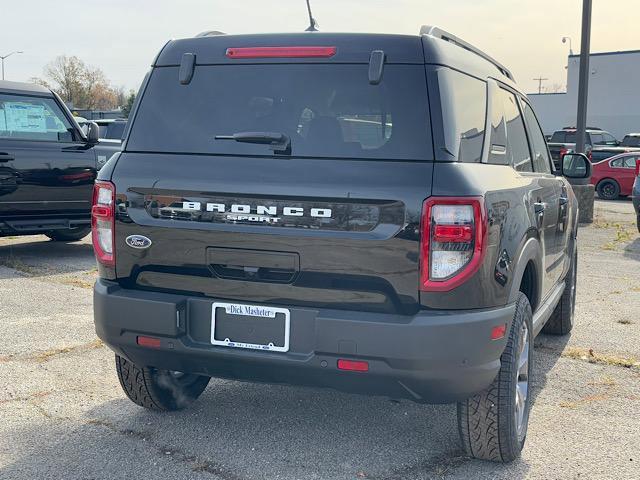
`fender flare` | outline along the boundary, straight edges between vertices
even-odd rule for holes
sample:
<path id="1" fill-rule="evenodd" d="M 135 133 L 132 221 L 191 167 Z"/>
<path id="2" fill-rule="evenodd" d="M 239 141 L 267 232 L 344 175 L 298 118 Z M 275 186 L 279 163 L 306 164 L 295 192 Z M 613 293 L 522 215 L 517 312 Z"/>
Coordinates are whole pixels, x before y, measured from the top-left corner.
<path id="1" fill-rule="evenodd" d="M 542 282 L 544 274 L 544 265 L 542 259 L 540 242 L 536 237 L 530 236 L 524 243 L 516 260 L 514 263 L 515 267 L 512 278 L 513 278 L 509 295 L 509 303 L 515 302 L 520 289 L 520 285 L 523 278 L 526 267 L 531 260 L 536 270 L 537 284 L 535 289 L 536 293 L 535 303 L 539 303 L 541 299 L 540 295 L 542 291 Z"/>

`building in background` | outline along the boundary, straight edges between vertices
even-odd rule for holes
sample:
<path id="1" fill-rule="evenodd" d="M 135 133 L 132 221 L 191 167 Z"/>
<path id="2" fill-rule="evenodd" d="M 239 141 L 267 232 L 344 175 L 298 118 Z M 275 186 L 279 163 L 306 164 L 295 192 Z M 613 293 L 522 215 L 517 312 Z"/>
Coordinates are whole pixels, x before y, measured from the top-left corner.
<path id="1" fill-rule="evenodd" d="M 640 132 L 640 50 L 596 53 L 590 55 L 590 75 L 587 125 L 600 128 L 610 132 L 620 140 L 628 132 Z M 576 125 L 580 55 L 570 55 L 568 59 L 567 86 L 567 93 L 545 93 L 528 95 L 541 122 L 545 134 L 550 134 L 564 127 Z"/>

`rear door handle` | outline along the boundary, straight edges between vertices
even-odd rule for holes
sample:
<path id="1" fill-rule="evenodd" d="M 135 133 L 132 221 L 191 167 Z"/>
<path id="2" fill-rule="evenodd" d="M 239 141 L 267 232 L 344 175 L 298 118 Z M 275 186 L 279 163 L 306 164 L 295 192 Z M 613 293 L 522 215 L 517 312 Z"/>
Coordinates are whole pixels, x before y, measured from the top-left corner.
<path id="1" fill-rule="evenodd" d="M 543 202 L 538 202 L 534 203 L 534 212 L 538 215 L 543 215 L 547 207 L 547 204 Z"/>
<path id="2" fill-rule="evenodd" d="M 0 153 L 0 162 L 6 162 L 14 160 L 15 158 L 14 156 L 7 153 L 1 152 Z"/>

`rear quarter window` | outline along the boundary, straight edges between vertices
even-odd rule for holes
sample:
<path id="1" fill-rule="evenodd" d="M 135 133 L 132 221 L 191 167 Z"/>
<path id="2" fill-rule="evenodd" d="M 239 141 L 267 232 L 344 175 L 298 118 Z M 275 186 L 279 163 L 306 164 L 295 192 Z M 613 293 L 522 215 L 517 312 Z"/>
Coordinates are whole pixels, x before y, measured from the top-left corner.
<path id="1" fill-rule="evenodd" d="M 246 64 L 240 65 L 196 66 L 192 80 L 188 85 L 180 85 L 178 78 L 178 67 L 159 67 L 154 69 L 132 126 L 126 149 L 131 151 L 237 155 L 275 155 L 268 146 L 214 139 L 218 135 L 230 135 L 241 132 L 273 132 L 286 134 L 291 140 L 291 156 L 311 157 L 420 160 L 433 160 L 433 147 L 431 141 L 424 65 L 386 65 L 381 83 L 375 86 L 368 82 L 368 64 Z"/>
<path id="2" fill-rule="evenodd" d="M 449 152 L 453 153 L 457 160 L 463 162 L 481 162 L 485 130 L 487 102 L 487 86 L 486 82 L 451 69 L 445 68 L 438 72 L 438 77 L 441 99 L 445 148 Z"/>

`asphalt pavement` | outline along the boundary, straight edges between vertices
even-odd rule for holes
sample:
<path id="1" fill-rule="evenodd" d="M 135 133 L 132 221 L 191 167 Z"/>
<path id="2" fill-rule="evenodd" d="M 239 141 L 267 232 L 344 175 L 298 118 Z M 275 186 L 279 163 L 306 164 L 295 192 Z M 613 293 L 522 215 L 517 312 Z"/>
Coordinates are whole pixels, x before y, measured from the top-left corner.
<path id="1" fill-rule="evenodd" d="M 507 466 L 467 459 L 458 442 L 454 405 L 434 406 L 306 388 L 262 385 L 214 379 L 193 407 L 178 413 L 158 414 L 137 407 L 123 396 L 115 372 L 113 354 L 96 339 L 92 324 L 91 285 L 97 275 L 88 237 L 76 243 L 55 243 L 44 237 L 0 238 L 0 422 L 0 479 L 120 479 L 143 478 L 228 480 L 319 479 L 423 480 L 429 479 L 640 479 L 640 242 L 630 201 L 596 202 L 596 222 L 579 230 L 579 274 L 575 328 L 569 339 L 541 335 L 536 341 L 533 387 L 534 400 L 527 443 L 521 459 Z"/>

